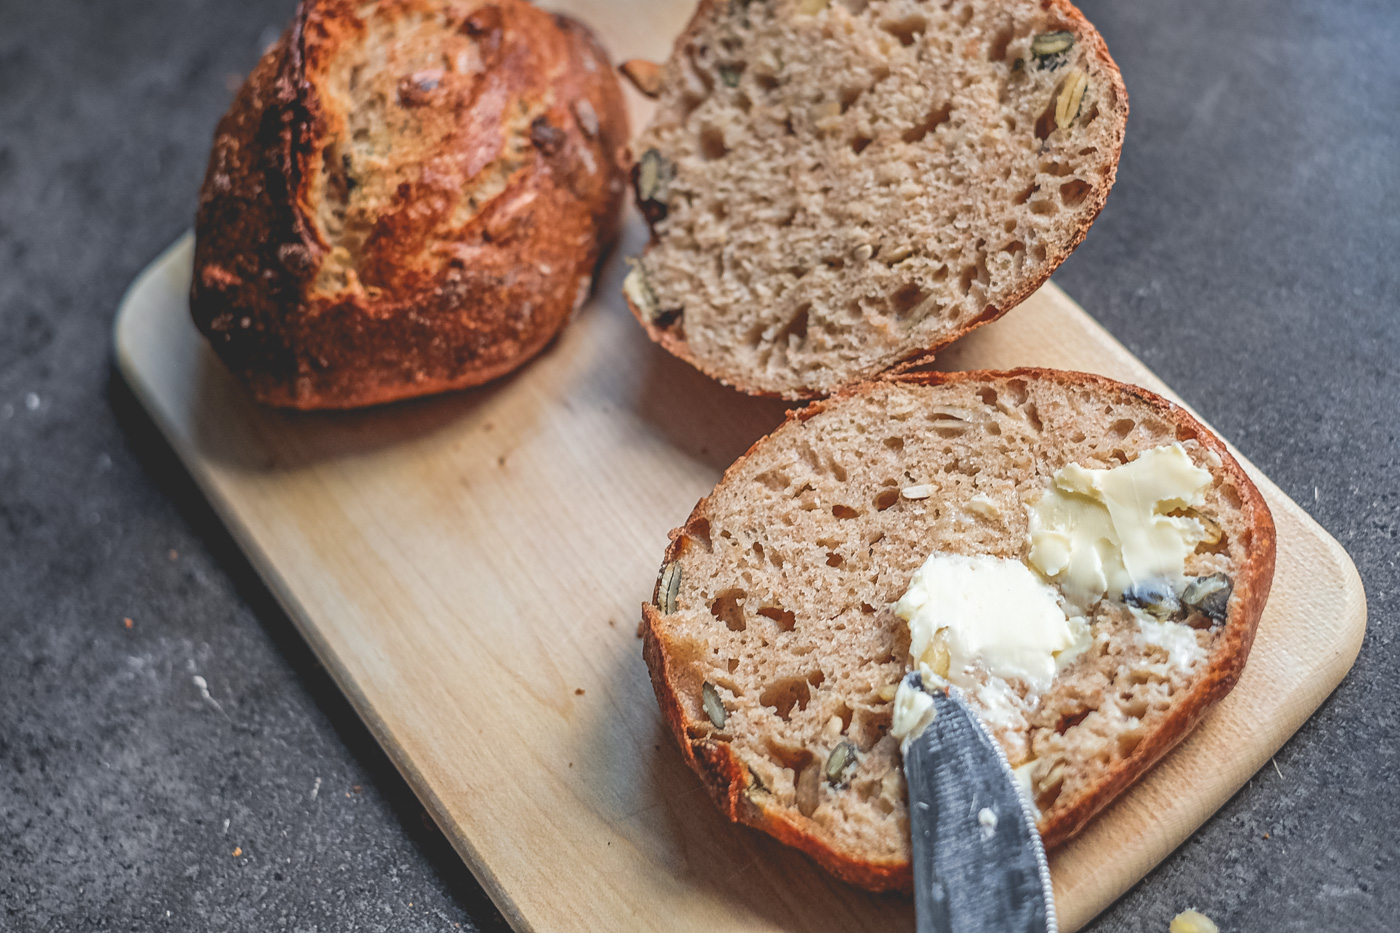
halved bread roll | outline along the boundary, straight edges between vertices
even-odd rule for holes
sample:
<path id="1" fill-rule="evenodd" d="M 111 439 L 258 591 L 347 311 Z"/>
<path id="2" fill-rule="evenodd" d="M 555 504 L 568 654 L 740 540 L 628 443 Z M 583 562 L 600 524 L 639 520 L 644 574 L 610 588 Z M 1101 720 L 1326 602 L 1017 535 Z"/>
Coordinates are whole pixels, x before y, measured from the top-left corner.
<path id="1" fill-rule="evenodd" d="M 964 690 L 1027 783 L 1047 849 L 1070 837 L 1188 733 L 1239 678 L 1269 591 L 1275 558 L 1275 528 L 1264 500 L 1222 442 L 1181 408 L 1142 389 L 1087 374 L 1031 370 L 903 376 L 865 384 L 798 411 L 736 463 L 673 536 L 652 602 L 643 608 L 644 652 L 658 701 L 684 755 L 724 812 L 805 851 L 836 875 L 874 891 L 910 886 L 908 823 L 899 744 L 891 730 L 895 687 L 910 667 L 911 633 L 898 602 L 931 554 L 1001 559 L 1059 591 L 1072 589 L 1035 564 L 1031 537 L 1045 515 L 1037 506 L 1088 470 L 1129 469 L 1149 456 L 1169 460 L 1198 485 L 1158 519 L 1189 532 L 1177 589 L 1107 591 L 1064 613 L 1080 614 L 1084 642 L 1058 659 L 1053 679 L 1043 690 L 977 669 L 942 671 Z"/>
<path id="2" fill-rule="evenodd" d="M 799 398 L 818 397 L 891 368 L 927 359 L 934 351 L 1013 307 L 1039 287 L 1084 237 L 1113 184 L 1129 106 L 1120 75 L 1099 34 L 1066 0 L 884 0 L 704 0 L 664 68 L 655 116 L 633 143 L 635 192 L 654 234 L 624 290 L 651 338 L 708 374 L 749 393 Z"/>

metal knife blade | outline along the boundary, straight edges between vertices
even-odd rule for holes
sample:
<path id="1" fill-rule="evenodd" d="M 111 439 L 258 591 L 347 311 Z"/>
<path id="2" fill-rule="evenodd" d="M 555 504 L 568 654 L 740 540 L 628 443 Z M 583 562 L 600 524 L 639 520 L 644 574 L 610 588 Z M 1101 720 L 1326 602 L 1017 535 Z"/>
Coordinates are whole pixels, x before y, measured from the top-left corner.
<path id="1" fill-rule="evenodd" d="M 1058 933 L 1047 861 L 1031 808 L 1020 793 L 1006 756 L 956 690 L 932 690 L 935 715 L 923 732 L 905 744 L 904 766 L 909 796 L 917 925 L 917 933 Z"/>

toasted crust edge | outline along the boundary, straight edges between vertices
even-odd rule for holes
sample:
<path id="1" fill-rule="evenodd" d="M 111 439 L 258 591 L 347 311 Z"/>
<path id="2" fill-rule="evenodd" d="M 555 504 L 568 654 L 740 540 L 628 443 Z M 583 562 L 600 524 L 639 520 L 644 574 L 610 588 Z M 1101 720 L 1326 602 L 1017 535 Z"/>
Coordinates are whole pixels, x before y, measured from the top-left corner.
<path id="1" fill-rule="evenodd" d="M 1271 587 L 1276 558 L 1276 527 L 1265 499 L 1219 437 L 1178 404 L 1141 387 L 1082 372 L 1029 367 L 1010 370 L 895 374 L 846 388 L 824 400 L 788 412 L 784 423 L 806 420 L 837 403 L 882 383 L 894 382 L 924 386 L 1016 378 L 1047 379 L 1086 386 L 1146 403 L 1219 457 L 1222 471 L 1242 494 L 1241 510 L 1249 513 L 1252 543 L 1244 565 L 1236 573 L 1233 595 L 1238 596 L 1238 608 L 1226 619 L 1226 628 L 1205 673 L 1157 729 L 1074 803 L 1039 828 L 1047 852 L 1070 839 L 1188 735 L 1208 711 L 1234 688 L 1247 660 Z M 643 654 L 661 711 L 685 758 L 729 820 L 750 825 L 804 852 L 839 879 L 874 892 L 912 892 L 912 866 L 906 860 L 872 861 L 838 851 L 794 823 L 785 812 L 758 807 L 745 793 L 752 783 L 742 763 L 726 744 L 687 737 L 687 726 L 658 627 L 662 617 L 656 608 L 662 571 L 683 549 L 686 526 L 707 516 L 709 495 L 698 501 L 683 527 L 672 530 L 651 602 L 642 606 Z M 725 484 L 781 426 L 757 441 L 727 469 L 715 488 Z"/>

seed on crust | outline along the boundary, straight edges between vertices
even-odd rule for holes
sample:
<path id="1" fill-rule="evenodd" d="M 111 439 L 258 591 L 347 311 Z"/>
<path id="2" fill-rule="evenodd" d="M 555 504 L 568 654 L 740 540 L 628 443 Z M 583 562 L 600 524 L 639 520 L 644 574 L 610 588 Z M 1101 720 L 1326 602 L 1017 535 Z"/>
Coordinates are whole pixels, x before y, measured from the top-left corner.
<path id="1" fill-rule="evenodd" d="M 1074 37 L 1071 32 L 1063 30 L 1038 34 L 1032 39 L 1031 52 L 1036 58 L 1042 58 L 1067 52 L 1073 46 Z"/>
<path id="2" fill-rule="evenodd" d="M 1067 77 L 1063 88 L 1057 101 L 1055 115 L 1056 126 L 1061 130 L 1067 130 L 1079 113 L 1088 83 L 1088 75 L 1083 70 L 1075 69 Z"/>
<path id="3" fill-rule="evenodd" d="M 677 599 L 682 573 L 679 562 L 672 562 L 667 564 L 662 573 L 658 587 L 658 606 L 664 614 L 669 615 L 677 611 Z"/>
<path id="4" fill-rule="evenodd" d="M 834 748 L 828 757 L 825 765 L 824 772 L 827 782 L 835 786 L 844 786 L 848 779 L 848 770 L 857 762 L 857 749 L 848 741 L 843 741 Z"/>
<path id="5" fill-rule="evenodd" d="M 709 719 L 716 729 L 723 729 L 727 721 L 727 711 L 713 684 L 707 681 L 702 685 L 702 705 Z"/>

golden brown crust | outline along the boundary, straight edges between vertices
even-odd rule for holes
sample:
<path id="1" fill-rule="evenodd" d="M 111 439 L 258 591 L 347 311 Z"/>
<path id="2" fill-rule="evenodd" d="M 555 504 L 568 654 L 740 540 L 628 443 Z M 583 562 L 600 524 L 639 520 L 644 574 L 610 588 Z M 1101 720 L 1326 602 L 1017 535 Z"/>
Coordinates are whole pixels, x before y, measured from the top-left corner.
<path id="1" fill-rule="evenodd" d="M 1052 244 L 1045 263 L 1023 281 L 998 305 L 988 305 L 984 312 L 953 333 L 890 364 L 888 372 L 902 373 L 931 362 L 937 353 L 974 330 L 1004 315 L 1039 289 L 1082 242 L 1105 205 L 1116 178 L 1129 109 L 1128 95 L 1120 71 L 1101 35 L 1070 0 L 1041 0 L 1041 8 L 1060 17 L 1052 26 L 1074 32 L 1076 42 L 1088 47 L 1108 81 L 1110 98 L 1116 103 L 1112 111 L 1116 116 L 1111 166 L 1086 195 L 1075 230 L 1067 240 Z M 713 379 L 749 395 L 797 401 L 820 397 L 810 392 L 774 392 L 736 378 L 732 373 L 722 372 L 692 354 L 683 334 L 652 320 L 626 296 L 628 307 L 653 341 Z M 694 15 L 674 44 L 674 54 L 685 47 L 692 32 L 701 27 L 717 0 L 701 0 Z M 629 177 L 635 193 L 638 182 L 638 169 L 634 153 L 629 153 Z M 649 253 L 658 241 L 654 218 L 647 218 L 651 236 L 642 253 Z"/>
<path id="2" fill-rule="evenodd" d="M 586 297 L 600 252 L 617 231 L 624 172 L 621 154 L 628 132 L 622 93 L 606 54 L 582 25 L 515 0 L 384 0 L 367 22 L 349 0 L 305 0 L 288 32 L 260 61 L 219 126 L 200 200 L 191 305 L 195 322 L 230 368 L 266 403 L 299 408 L 339 408 L 366 405 L 479 384 L 514 369 L 543 348 Z M 391 18 L 405 26 L 409 39 L 388 37 L 380 27 Z M 363 61 L 371 45 L 388 64 L 378 67 Z"/>
<path id="3" fill-rule="evenodd" d="M 1275 525 L 1265 500 L 1223 442 L 1181 407 L 1147 390 L 1092 374 L 1033 368 L 999 372 L 913 373 L 888 375 L 881 381 L 925 385 L 1012 378 L 1053 379 L 1093 388 L 1107 397 L 1130 398 L 1147 404 L 1174 425 L 1179 439 L 1192 439 L 1219 457 L 1221 473 L 1241 492 L 1241 511 L 1251 536 L 1246 558 L 1235 574 L 1232 607 L 1205 673 L 1173 707 L 1166 720 L 1090 789 L 1039 827 L 1047 851 L 1068 840 L 1177 744 L 1199 723 L 1209 709 L 1233 689 L 1245 664 L 1270 591 L 1276 555 Z M 912 866 L 900 856 L 878 862 L 839 851 L 792 821 L 785 809 L 758 804 L 747 794 L 755 782 L 727 743 L 713 741 L 707 728 L 688 722 L 679 697 L 698 695 L 701 685 L 684 682 L 670 662 L 658 608 L 660 571 L 651 603 L 642 606 L 643 652 L 660 708 L 687 761 L 729 819 L 751 825 L 804 852 L 836 876 L 870 891 L 911 891 Z M 686 529 L 707 520 L 708 497 L 700 499 L 683 527 L 673 530 L 662 568 L 678 557 L 691 538 Z M 831 397 L 788 412 L 786 421 L 807 420 L 843 399 L 867 391 L 874 382 L 849 387 Z M 727 469 L 716 488 L 734 477 L 765 438 L 759 440 Z"/>

